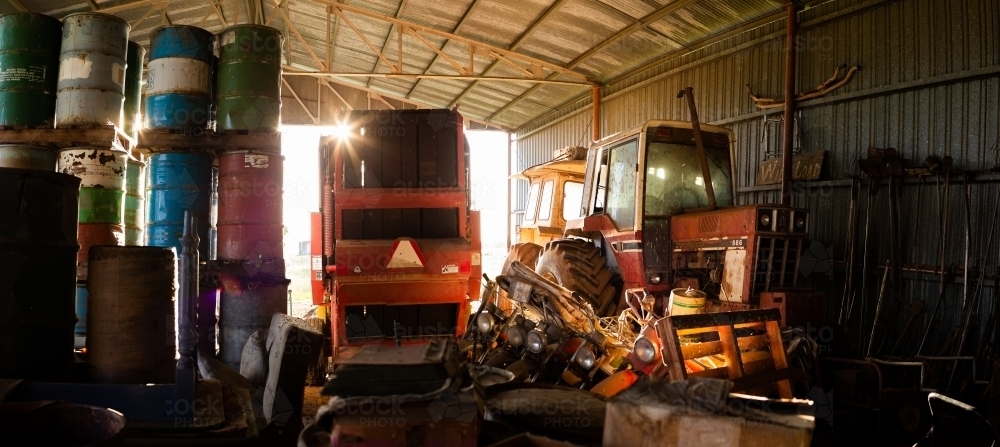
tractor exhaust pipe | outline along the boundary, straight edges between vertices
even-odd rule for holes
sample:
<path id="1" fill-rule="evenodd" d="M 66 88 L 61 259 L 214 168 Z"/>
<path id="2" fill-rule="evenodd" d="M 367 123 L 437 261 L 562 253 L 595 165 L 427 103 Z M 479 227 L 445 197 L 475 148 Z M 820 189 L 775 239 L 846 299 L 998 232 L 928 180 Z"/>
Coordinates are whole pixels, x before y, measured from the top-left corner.
<path id="1" fill-rule="evenodd" d="M 693 95 L 693 88 L 687 87 L 678 94 L 677 98 L 687 97 L 687 99 L 698 158 L 703 176 L 705 189 L 708 202 L 708 212 L 717 209 L 717 205 L 709 167 L 695 102 Z"/>

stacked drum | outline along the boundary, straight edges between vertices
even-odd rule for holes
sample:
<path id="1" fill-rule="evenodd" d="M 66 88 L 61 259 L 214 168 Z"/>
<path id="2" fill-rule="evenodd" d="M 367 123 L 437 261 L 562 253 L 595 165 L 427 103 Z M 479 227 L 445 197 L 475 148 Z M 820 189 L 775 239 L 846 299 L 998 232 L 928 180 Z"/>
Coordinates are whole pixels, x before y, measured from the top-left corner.
<path id="1" fill-rule="evenodd" d="M 147 129 L 162 130 L 196 130 L 203 131 L 209 126 L 212 91 L 214 48 L 213 35 L 209 31 L 191 26 L 165 26 L 153 30 L 150 37 L 150 59 L 147 72 L 147 88 L 145 121 Z"/>
<path id="2" fill-rule="evenodd" d="M 124 92 L 125 100 L 123 108 L 123 115 L 124 115 L 122 127 L 123 131 L 131 137 L 136 139 L 138 130 L 141 126 L 140 115 L 142 87 L 143 63 L 145 55 L 145 51 L 142 46 L 135 42 L 129 40 L 127 50 L 125 84 Z"/>
<path id="3" fill-rule="evenodd" d="M 196 152 L 162 152 L 152 154 L 149 158 L 149 172 L 146 193 L 147 202 L 146 237 L 146 246 L 174 247 L 179 254 L 181 250 L 180 239 L 183 233 L 183 220 L 185 211 L 189 211 L 198 219 L 199 257 L 203 259 L 211 259 L 209 235 L 214 212 L 211 206 L 214 158 L 211 154 Z"/>
<path id="4" fill-rule="evenodd" d="M 286 301 L 289 281 L 285 278 L 283 259 L 282 192 L 283 184 L 283 158 L 280 154 L 261 151 L 228 151 L 219 156 L 218 258 L 223 269 L 221 276 L 219 354 L 220 360 L 238 369 L 244 344 L 254 331 L 267 329 L 274 313 L 287 311 Z"/>
<path id="5" fill-rule="evenodd" d="M 11 13 L 0 15 L 0 105 L 0 126 L 51 127 L 54 121 L 56 93 L 62 23 L 54 18 L 36 13 Z M 11 144 L 0 144 L 0 167 L 54 171 L 56 166 L 56 152 L 48 147 Z"/>
<path id="6" fill-rule="evenodd" d="M 115 16 L 91 12 L 68 15 L 64 17 L 55 109 L 56 128 L 79 128 L 102 127 L 110 124 L 121 127 L 123 123 L 129 26 L 127 22 Z M 119 148 L 86 146 L 64 149 L 58 153 L 57 170 L 81 178 L 78 239 L 80 246 L 77 259 L 77 311 L 78 317 L 77 346 L 82 348 L 86 331 L 86 285 L 89 250 L 91 246 L 106 245 L 125 245 L 125 200 L 128 154 Z"/>
<path id="7" fill-rule="evenodd" d="M 239 368 L 243 346 L 254 331 L 267 330 L 273 313 L 287 311 L 287 293 L 289 281 L 285 276 L 283 257 L 282 197 L 283 181 L 283 158 L 278 147 L 271 151 L 227 150 L 219 156 L 217 250 L 221 287 L 219 302 L 219 358 L 233 367 Z M 277 132 L 280 123 L 281 61 L 281 34 L 277 29 L 256 25 L 238 25 L 223 30 L 219 36 L 219 53 L 216 100 L 217 112 L 217 130 L 221 132 Z"/>

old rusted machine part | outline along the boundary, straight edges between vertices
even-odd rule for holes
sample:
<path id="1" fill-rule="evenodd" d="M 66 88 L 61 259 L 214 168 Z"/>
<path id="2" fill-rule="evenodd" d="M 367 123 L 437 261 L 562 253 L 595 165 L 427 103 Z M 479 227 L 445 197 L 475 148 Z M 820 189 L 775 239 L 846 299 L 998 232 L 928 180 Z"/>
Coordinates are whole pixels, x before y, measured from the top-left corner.
<path id="1" fill-rule="evenodd" d="M 71 363 L 73 357 L 74 327 L 77 319 L 74 311 L 75 291 L 75 260 L 77 249 L 77 194 L 81 180 L 73 176 L 48 171 L 6 168 L 0 168 L 0 359 L 0 378 L 37 378 L 58 373 Z"/>
<path id="2" fill-rule="evenodd" d="M 703 177 L 708 203 L 707 210 L 709 211 L 717 209 L 716 199 L 711 179 L 711 174 L 708 162 L 695 101 L 692 87 L 687 87 L 678 94 L 678 98 L 687 96 L 687 103 L 689 108 L 690 116 L 696 147 L 699 162 Z"/>
<path id="3" fill-rule="evenodd" d="M 171 383 L 174 379 L 174 360 L 176 348 L 175 319 L 175 302 L 178 290 L 176 275 L 177 263 L 176 256 L 172 248 L 96 246 L 90 249 L 88 289 L 87 336 L 86 342 L 91 376 L 96 382 L 111 383 Z"/>
<path id="4" fill-rule="evenodd" d="M 842 87 L 851 81 L 855 73 L 860 69 L 860 65 L 855 65 L 849 68 L 843 79 L 839 78 L 840 72 L 847 67 L 843 64 L 835 69 L 834 74 L 827 80 L 812 90 L 805 92 L 798 93 L 795 98 L 799 102 L 824 96 Z M 749 83 L 745 86 L 749 95 L 759 109 L 770 109 L 784 106 L 784 100 L 782 99 L 760 97 L 754 94 Z"/>

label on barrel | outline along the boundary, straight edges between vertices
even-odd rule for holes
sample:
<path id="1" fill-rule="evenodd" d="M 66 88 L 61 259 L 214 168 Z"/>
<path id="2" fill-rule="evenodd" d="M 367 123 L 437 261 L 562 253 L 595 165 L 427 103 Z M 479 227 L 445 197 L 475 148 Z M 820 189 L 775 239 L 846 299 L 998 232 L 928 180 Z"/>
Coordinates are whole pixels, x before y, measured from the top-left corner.
<path id="1" fill-rule="evenodd" d="M 246 154 L 244 159 L 246 168 L 267 168 L 269 164 L 269 155 L 251 154 Z"/>
<path id="2" fill-rule="evenodd" d="M 44 82 L 46 78 L 47 72 L 46 67 L 42 66 L 30 66 L 26 67 L 16 67 L 4 69 L 0 68 L 0 82 L 14 81 L 35 82 Z"/>
<path id="3" fill-rule="evenodd" d="M 111 76 L 113 82 L 119 85 L 124 85 L 125 71 L 125 66 L 116 63 L 112 65 Z"/>
<path id="4" fill-rule="evenodd" d="M 92 62 L 86 58 L 74 57 L 67 57 L 60 60 L 59 75 L 59 80 L 85 79 L 89 79 L 92 69 Z"/>

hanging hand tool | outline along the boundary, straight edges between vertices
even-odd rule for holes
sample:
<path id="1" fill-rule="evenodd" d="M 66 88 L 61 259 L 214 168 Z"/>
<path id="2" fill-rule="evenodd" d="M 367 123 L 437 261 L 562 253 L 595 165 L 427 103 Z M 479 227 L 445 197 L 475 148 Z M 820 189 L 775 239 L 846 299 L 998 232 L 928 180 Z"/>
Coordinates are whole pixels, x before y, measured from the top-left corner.
<path id="1" fill-rule="evenodd" d="M 882 281 L 876 303 L 876 306 L 871 333 L 869 339 L 868 347 L 865 356 L 866 358 L 871 357 L 872 353 L 873 343 L 876 337 L 882 304 L 884 298 L 886 286 L 890 276 L 890 271 L 892 268 L 891 261 L 887 261 L 883 274 Z"/>
<path id="2" fill-rule="evenodd" d="M 889 353 L 890 356 L 894 356 L 897 349 L 905 337 L 914 320 L 919 316 L 923 314 L 926 309 L 926 306 L 923 301 L 918 300 L 914 300 L 911 304 L 909 308 L 910 315 L 900 334 L 900 335 L 896 342 L 893 346 Z M 906 350 L 906 345 L 904 345 L 904 353 Z M 912 341 L 906 344 L 912 343 Z"/>
<path id="3" fill-rule="evenodd" d="M 841 302 L 841 307 L 837 324 L 844 325 L 850 317 L 850 312 L 855 296 L 854 284 L 858 221 L 860 212 L 859 208 L 860 206 L 861 186 L 859 178 L 852 178 L 851 193 L 851 199 L 848 222 L 847 240 L 845 248 L 846 273 L 844 293 Z"/>
<path id="4" fill-rule="evenodd" d="M 939 244 L 940 272 L 939 270 L 939 294 L 938 299 L 932 311 L 927 324 L 924 329 L 916 354 L 920 355 L 923 351 L 928 337 L 944 298 L 946 287 L 945 275 L 946 273 L 946 266 L 947 232 L 949 217 L 948 211 L 949 205 L 949 191 L 951 170 L 950 162 L 946 167 L 942 162 L 933 157 L 928 157 L 928 163 L 931 167 L 932 171 L 938 170 L 944 173 L 944 192 L 938 187 L 939 197 L 939 221 L 940 225 Z M 951 157 L 946 157 L 949 162 Z"/>

